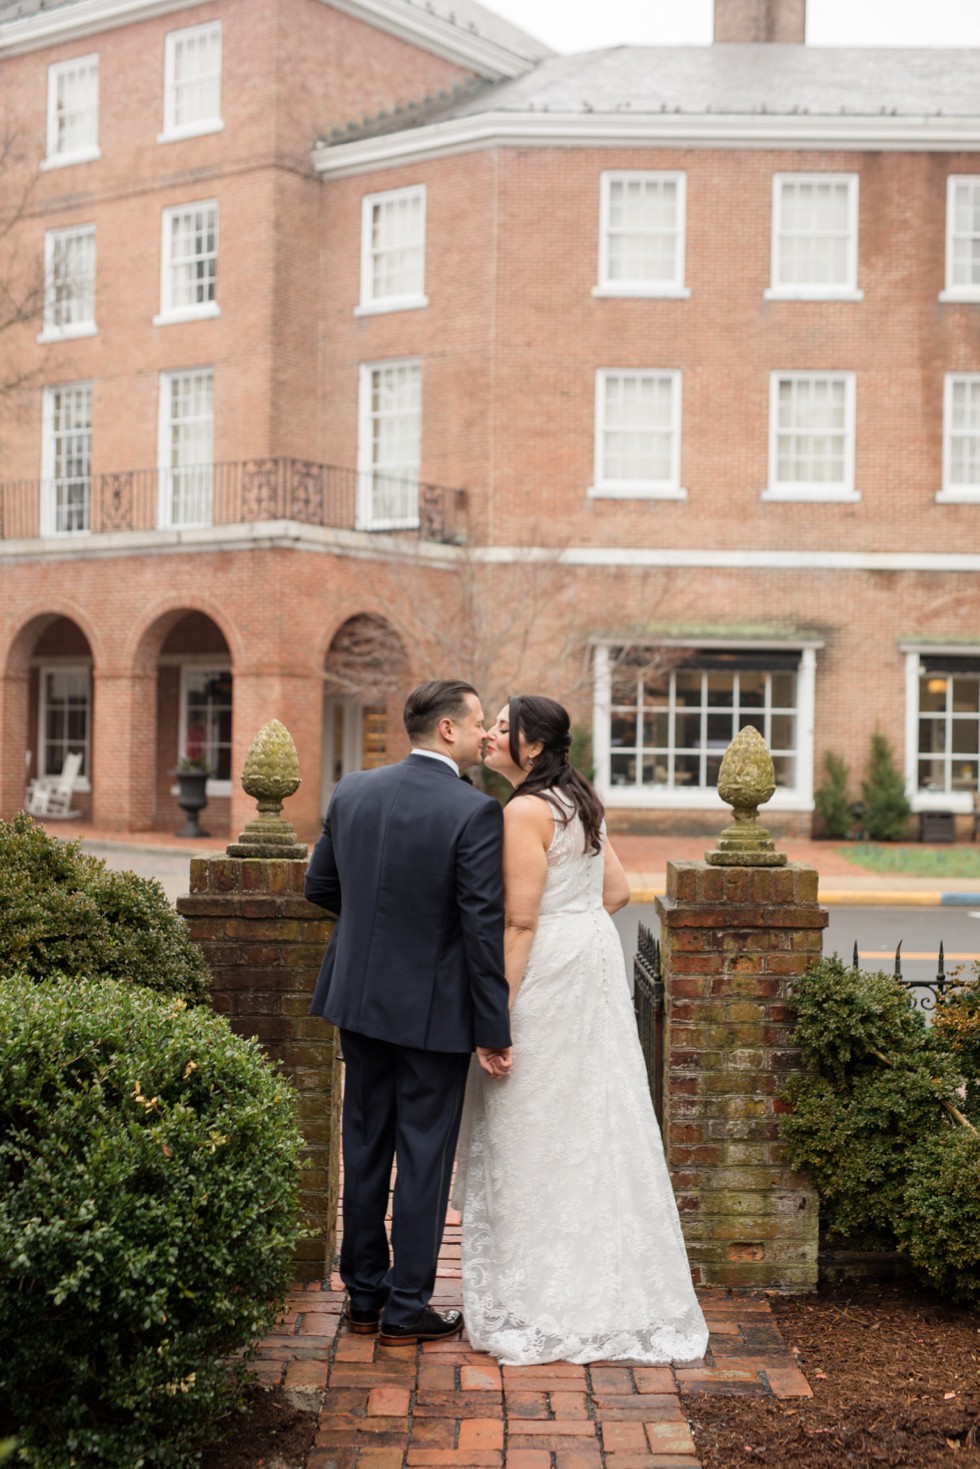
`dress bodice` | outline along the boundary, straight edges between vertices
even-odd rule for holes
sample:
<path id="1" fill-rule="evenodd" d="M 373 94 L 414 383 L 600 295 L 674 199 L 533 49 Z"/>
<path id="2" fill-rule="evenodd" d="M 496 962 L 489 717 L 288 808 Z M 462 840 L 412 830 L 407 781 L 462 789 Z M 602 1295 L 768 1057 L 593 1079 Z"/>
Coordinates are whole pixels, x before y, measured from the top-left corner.
<path id="1" fill-rule="evenodd" d="M 602 907 L 604 861 L 603 852 L 596 854 L 586 844 L 583 825 L 570 800 L 558 792 L 552 790 L 551 795 L 567 814 L 567 822 L 554 810 L 554 834 L 547 854 L 548 874 L 540 908 L 540 917 L 545 918 L 560 914 L 593 911 Z M 602 837 L 604 843 L 606 830 L 603 824 Z"/>

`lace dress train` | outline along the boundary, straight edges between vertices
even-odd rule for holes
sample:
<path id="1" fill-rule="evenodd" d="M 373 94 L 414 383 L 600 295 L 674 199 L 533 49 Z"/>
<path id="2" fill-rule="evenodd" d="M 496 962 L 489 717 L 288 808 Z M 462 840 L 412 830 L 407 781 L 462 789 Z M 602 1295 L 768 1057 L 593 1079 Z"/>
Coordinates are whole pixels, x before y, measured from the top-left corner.
<path id="1" fill-rule="evenodd" d="M 564 827 L 558 820 L 548 856 L 549 870 L 537 933 L 512 1014 L 514 1072 L 500 1083 L 472 1064 L 460 1138 L 454 1201 L 462 1212 L 462 1276 L 464 1315 L 471 1344 L 508 1364 L 629 1359 L 650 1363 L 692 1360 L 704 1355 L 708 1332 L 695 1294 L 638 1040 L 620 939 L 601 902 L 603 858 L 585 854 L 583 828 L 575 816 Z"/>

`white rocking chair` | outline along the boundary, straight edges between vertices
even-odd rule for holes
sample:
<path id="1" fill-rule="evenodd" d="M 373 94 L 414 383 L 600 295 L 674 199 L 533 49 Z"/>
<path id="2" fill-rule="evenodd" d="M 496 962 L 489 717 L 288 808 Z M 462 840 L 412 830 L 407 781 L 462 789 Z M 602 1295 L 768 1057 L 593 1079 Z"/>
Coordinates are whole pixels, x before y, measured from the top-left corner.
<path id="1" fill-rule="evenodd" d="M 83 757 L 80 753 L 72 752 L 67 755 L 60 775 L 51 777 L 39 777 L 31 781 L 27 788 L 24 808 L 30 815 L 45 819 L 72 819 L 80 817 L 82 813 L 71 808 L 74 785 L 80 771 Z"/>

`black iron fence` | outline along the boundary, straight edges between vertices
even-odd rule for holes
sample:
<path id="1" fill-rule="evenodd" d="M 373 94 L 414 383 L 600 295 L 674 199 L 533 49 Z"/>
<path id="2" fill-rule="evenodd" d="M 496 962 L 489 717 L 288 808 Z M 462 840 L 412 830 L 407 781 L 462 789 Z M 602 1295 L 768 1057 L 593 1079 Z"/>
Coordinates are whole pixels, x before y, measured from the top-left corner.
<path id="1" fill-rule="evenodd" d="M 642 922 L 638 929 L 637 950 L 634 959 L 634 982 L 633 1001 L 640 1044 L 646 1066 L 648 1082 L 658 1122 L 663 1125 L 664 1042 L 664 985 L 662 976 L 660 943 Z"/>
<path id="2" fill-rule="evenodd" d="M 896 946 L 893 971 L 895 978 L 907 989 L 912 1005 L 929 1014 L 944 1000 L 948 991 L 963 982 L 960 975 L 949 976 L 946 972 L 945 965 L 944 943 L 940 941 L 935 976 L 927 979 L 910 979 L 903 976 L 901 959 L 902 939 Z M 860 969 L 860 958 L 858 945 L 855 941 L 852 958 L 852 969 Z"/>
<path id="3" fill-rule="evenodd" d="M 144 469 L 57 478 L 0 482 L 0 540 L 31 539 L 48 535 L 66 539 L 89 533 L 176 529 L 280 520 L 330 528 L 412 534 L 426 541 L 462 545 L 467 539 L 467 491 L 384 474 L 287 457 L 221 463 L 189 465 L 181 469 Z"/>

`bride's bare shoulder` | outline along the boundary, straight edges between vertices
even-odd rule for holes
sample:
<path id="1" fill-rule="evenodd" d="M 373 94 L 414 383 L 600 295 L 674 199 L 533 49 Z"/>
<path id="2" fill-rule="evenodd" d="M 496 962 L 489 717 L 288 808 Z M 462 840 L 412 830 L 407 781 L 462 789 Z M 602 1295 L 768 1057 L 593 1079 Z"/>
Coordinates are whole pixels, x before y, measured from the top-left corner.
<path id="1" fill-rule="evenodd" d="M 554 829 L 554 816 L 550 803 L 537 796 L 517 794 L 510 799 L 504 809 L 505 832 L 519 839 L 530 840 L 539 839 L 546 846 L 550 843 Z"/>

